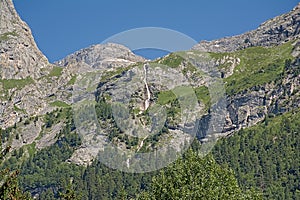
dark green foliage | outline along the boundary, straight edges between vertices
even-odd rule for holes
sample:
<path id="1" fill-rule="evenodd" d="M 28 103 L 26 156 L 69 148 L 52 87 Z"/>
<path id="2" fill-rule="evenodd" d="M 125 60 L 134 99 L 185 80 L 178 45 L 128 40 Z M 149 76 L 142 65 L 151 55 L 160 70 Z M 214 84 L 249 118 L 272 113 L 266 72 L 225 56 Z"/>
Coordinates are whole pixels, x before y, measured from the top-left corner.
<path id="1" fill-rule="evenodd" d="M 10 127 L 4 130 L 1 128 L 0 129 L 0 130 L 1 139 L 0 144 L 1 142 L 4 143 L 8 140 L 12 133 L 13 127 Z"/>
<path id="2" fill-rule="evenodd" d="M 19 181 L 23 189 L 30 192 L 34 195 L 39 194 L 39 199 L 43 200 L 46 199 L 118 199 L 125 196 L 133 197 L 143 189 L 145 189 L 151 178 L 151 174 L 131 174 L 123 173 L 119 171 L 110 169 L 101 163 L 96 161 L 86 168 L 65 162 L 70 158 L 74 151 L 81 144 L 80 139 L 76 132 L 70 132 L 74 126 L 69 109 L 64 109 L 62 110 L 47 114 L 47 121 L 49 121 L 51 115 L 51 120 L 56 123 L 58 114 L 60 112 L 60 117 L 65 115 L 66 126 L 60 134 L 57 142 L 53 145 L 37 152 L 28 159 L 21 167 Z M 109 108 L 105 108 L 105 104 L 101 104 L 101 108 L 96 109 L 101 112 L 101 116 L 109 118 L 110 114 Z"/>
<path id="3" fill-rule="evenodd" d="M 25 193 L 20 190 L 19 185 L 17 179 L 19 172 L 18 170 L 14 171 L 9 170 L 11 169 L 6 168 L 1 170 L 0 171 L 0 199 L 7 200 L 30 200 L 31 198 L 30 194 L 29 193 Z M 0 165 L 2 165 L 4 157 L 8 154 L 10 150 L 10 146 L 5 148 L 6 149 L 2 150 L 2 144 L 0 140 Z"/>
<path id="4" fill-rule="evenodd" d="M 0 171 L 0 176 L 1 180 L 0 187 L 0 199 L 7 200 L 27 200 L 31 199 L 30 193 L 23 193 L 20 189 L 18 184 L 17 177 L 19 172 L 17 171 L 15 171 L 11 172 L 11 171 L 7 169 L 5 170 Z M 1 182 L 4 181 L 3 183 Z"/>
<path id="5" fill-rule="evenodd" d="M 152 184 L 150 190 L 141 194 L 137 199 L 214 199 L 262 199 L 259 195 L 253 192 L 249 191 L 245 193 L 240 189 L 232 171 L 228 168 L 220 166 L 216 163 L 211 155 L 201 158 L 198 153 L 190 150 L 180 159 L 179 159 L 169 166 L 159 172 L 152 180 Z"/>
<path id="6" fill-rule="evenodd" d="M 79 135 L 74 132 L 71 132 L 72 123 L 69 121 L 66 126 L 61 132 L 57 142 L 55 144 L 40 151 L 39 151 L 25 162 L 22 167 L 21 172 L 20 182 L 23 188 L 27 190 L 32 191 L 38 188 L 42 190 L 51 187 L 58 188 L 63 185 L 61 183 L 70 179 L 70 177 L 80 176 L 81 168 L 76 166 L 65 163 L 68 158 L 70 158 L 76 147 L 80 145 L 80 140 Z"/>
<path id="7" fill-rule="evenodd" d="M 280 116 L 266 119 L 265 123 L 263 123 L 257 126 L 243 130 L 231 137 L 226 139 L 222 139 L 215 148 L 214 155 L 218 163 L 227 164 L 234 170 L 239 183 L 243 189 L 254 187 L 262 191 L 266 199 L 300 199 L 299 193 L 300 189 L 300 139 L 299 135 L 300 131 L 300 112 L 296 113 L 290 113 Z"/>

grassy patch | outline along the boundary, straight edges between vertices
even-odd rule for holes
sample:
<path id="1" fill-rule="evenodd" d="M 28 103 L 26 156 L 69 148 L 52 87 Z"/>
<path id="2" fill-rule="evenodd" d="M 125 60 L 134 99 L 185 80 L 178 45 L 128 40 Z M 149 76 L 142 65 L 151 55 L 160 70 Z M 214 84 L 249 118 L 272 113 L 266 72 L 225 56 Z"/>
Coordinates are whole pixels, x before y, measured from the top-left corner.
<path id="1" fill-rule="evenodd" d="M 53 101 L 55 102 L 51 102 L 50 105 L 56 107 L 61 107 L 65 108 L 70 106 L 70 105 L 64 102 L 60 101 Z"/>
<path id="2" fill-rule="evenodd" d="M 210 107 L 211 103 L 210 94 L 208 88 L 205 86 L 201 86 L 193 89 L 198 100 L 199 101 L 201 101 L 207 108 Z M 161 105 L 164 105 L 169 104 L 173 102 L 177 99 L 177 96 L 170 90 L 166 90 L 168 91 L 160 91 L 157 95 L 157 103 Z M 185 90 L 181 88 L 180 92 L 179 90 L 175 91 L 182 96 L 185 96 L 192 95 L 194 94 L 190 94 L 190 90 Z"/>
<path id="3" fill-rule="evenodd" d="M 165 65 L 171 68 L 177 68 L 181 65 L 180 64 L 185 60 L 180 56 L 176 54 L 172 53 L 158 61 L 160 64 Z"/>
<path id="4" fill-rule="evenodd" d="M 210 95 L 208 88 L 205 86 L 202 86 L 195 88 L 195 93 L 197 97 L 198 101 L 200 101 L 205 104 L 205 107 L 208 108 L 211 106 L 211 102 Z"/>
<path id="5" fill-rule="evenodd" d="M 172 102 L 177 99 L 176 95 L 170 90 L 166 91 L 162 91 L 158 93 L 158 96 L 157 103 L 161 105 L 165 105 Z"/>
<path id="6" fill-rule="evenodd" d="M 53 67 L 53 68 L 50 72 L 48 76 L 53 77 L 54 76 L 58 77 L 61 76 L 63 69 L 62 67 L 58 67 L 57 66 Z"/>
<path id="7" fill-rule="evenodd" d="M 33 84 L 34 82 L 34 80 L 30 77 L 29 77 L 25 79 L 1 79 L 0 82 L 0 84 L 1 82 L 4 90 L 8 90 L 14 88 L 20 89 L 26 86 L 26 85 Z"/>
<path id="8" fill-rule="evenodd" d="M 10 36 L 18 36 L 18 34 L 14 31 L 12 32 L 8 32 L 0 35 L 0 42 L 9 40 Z"/>
<path id="9" fill-rule="evenodd" d="M 36 147 L 36 143 L 34 142 L 30 144 L 29 144 L 23 147 L 27 149 L 29 156 L 33 156 L 35 154 L 36 150 L 35 145 Z"/>
<path id="10" fill-rule="evenodd" d="M 76 77 L 77 79 L 76 75 L 72 76 L 71 78 L 67 84 L 68 85 L 74 85 L 76 81 Z"/>
<path id="11" fill-rule="evenodd" d="M 226 85 L 226 91 L 228 95 L 232 95 L 243 91 L 248 88 L 265 84 L 270 82 L 279 80 L 281 78 L 284 71 L 284 64 L 287 59 L 292 59 L 291 53 L 293 47 L 290 42 L 280 46 L 270 48 L 260 47 L 256 47 L 248 48 L 231 54 L 241 59 L 241 63 L 235 69 L 233 75 L 225 79 Z M 211 56 L 217 57 L 216 52 Z M 223 57 L 225 54 L 220 54 L 219 56 Z"/>

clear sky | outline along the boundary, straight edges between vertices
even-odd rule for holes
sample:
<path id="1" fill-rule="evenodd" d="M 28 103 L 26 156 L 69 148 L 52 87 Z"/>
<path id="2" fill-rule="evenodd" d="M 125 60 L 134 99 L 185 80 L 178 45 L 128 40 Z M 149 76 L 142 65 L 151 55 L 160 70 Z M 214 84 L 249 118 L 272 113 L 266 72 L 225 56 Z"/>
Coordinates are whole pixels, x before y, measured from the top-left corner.
<path id="1" fill-rule="evenodd" d="M 222 37 L 236 35 L 257 28 L 260 24 L 266 20 L 289 11 L 299 2 L 296 0 L 185 0 L 119 0 L 14 0 L 15 6 L 22 19 L 26 21 L 31 28 L 38 46 L 48 58 L 50 62 L 56 61 L 75 51 L 101 42 L 111 36 L 120 32 L 135 28 L 146 27 L 160 27 L 172 29 L 183 33 L 191 37 L 196 41 L 217 39 Z"/>

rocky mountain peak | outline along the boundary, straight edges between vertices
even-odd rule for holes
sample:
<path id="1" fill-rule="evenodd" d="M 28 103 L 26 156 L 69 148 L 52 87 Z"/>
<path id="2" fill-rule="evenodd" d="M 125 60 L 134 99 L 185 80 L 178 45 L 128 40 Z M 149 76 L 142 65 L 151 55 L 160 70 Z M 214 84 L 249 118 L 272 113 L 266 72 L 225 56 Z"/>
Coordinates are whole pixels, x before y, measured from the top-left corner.
<path id="1" fill-rule="evenodd" d="M 276 46 L 286 42 L 296 40 L 294 39 L 299 39 L 300 29 L 300 3 L 289 12 L 285 14 L 278 16 L 263 23 L 255 30 L 250 31 L 240 35 L 220 39 L 211 41 L 202 41 L 193 48 L 200 51 L 209 52 L 230 52 L 249 47 L 254 46 Z"/>
<path id="2" fill-rule="evenodd" d="M 21 20 L 14 7 L 12 0 L 0 0 L 0 79 L 20 79 L 29 77 L 36 78 L 40 77 L 42 74 L 42 69 L 48 65 L 48 60 L 41 52 L 38 48 L 35 42 L 29 27 L 25 22 Z"/>
<path id="3" fill-rule="evenodd" d="M 132 53 L 128 48 L 122 45 L 118 44 L 110 43 L 105 44 L 101 44 L 93 45 L 87 48 L 78 51 L 55 63 L 60 66 L 82 65 L 81 67 L 87 66 L 91 67 L 95 69 L 107 69 L 116 67 L 125 66 L 137 62 L 141 62 L 145 61 L 145 59 Z"/>

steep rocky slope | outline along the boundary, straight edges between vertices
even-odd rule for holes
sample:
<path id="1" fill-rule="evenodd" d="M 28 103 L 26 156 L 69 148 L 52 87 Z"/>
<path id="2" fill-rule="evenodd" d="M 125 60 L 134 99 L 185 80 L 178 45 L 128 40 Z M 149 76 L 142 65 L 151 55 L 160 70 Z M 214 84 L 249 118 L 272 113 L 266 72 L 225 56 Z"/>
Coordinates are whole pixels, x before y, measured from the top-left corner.
<path id="1" fill-rule="evenodd" d="M 39 50 L 36 45 L 32 36 L 31 31 L 27 24 L 21 20 L 14 8 L 12 1 L 2 0 L 0 2 L 0 51 L 1 55 L 0 60 L 1 64 L 0 73 L 0 79 L 23 79 L 28 77 L 37 78 L 41 77 L 43 74 L 43 69 L 47 67 L 48 63 L 47 59 Z"/>

